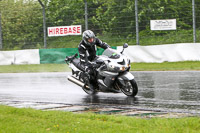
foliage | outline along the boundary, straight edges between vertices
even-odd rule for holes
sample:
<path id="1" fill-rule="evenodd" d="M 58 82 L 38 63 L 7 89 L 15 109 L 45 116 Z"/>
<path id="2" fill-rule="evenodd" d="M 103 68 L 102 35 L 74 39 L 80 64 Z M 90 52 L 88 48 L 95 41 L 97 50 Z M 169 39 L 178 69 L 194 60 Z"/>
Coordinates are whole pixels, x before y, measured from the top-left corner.
<path id="1" fill-rule="evenodd" d="M 82 19 L 84 15 L 84 4 L 82 0 L 53 0 L 49 2 L 50 3 L 46 6 L 47 14 L 47 19 L 48 17 L 47 24 L 50 26 L 62 26 L 71 25 L 80 24 L 84 24 L 84 19 Z"/>
<path id="2" fill-rule="evenodd" d="M 148 31 L 146 30 L 144 30 L 139 33 L 140 39 L 140 45 L 144 46 L 151 45 L 169 44 L 178 43 L 189 43 L 193 42 L 193 35 L 192 37 L 193 32 L 192 30 L 188 30 L 172 31 L 167 34 L 161 35 L 149 35 Z M 56 45 L 56 48 L 77 48 L 78 45 L 81 39 L 81 36 L 67 36 L 65 37 L 57 37 L 56 39 L 54 38 L 50 38 L 48 45 L 48 48 L 55 48 Z M 130 45 L 136 45 L 136 42 L 134 37 L 119 38 L 120 37 L 115 36 L 111 33 L 104 33 L 104 35 L 98 34 L 97 37 L 103 41 L 108 43 L 111 46 L 122 46 L 125 42 L 129 44 Z M 200 30 L 198 30 L 196 31 L 197 35 L 200 35 Z M 200 38 L 197 37 L 197 42 L 200 42 Z"/>
<path id="3" fill-rule="evenodd" d="M 129 0 L 122 0 L 124 1 L 118 0 L 113 0 L 107 1 L 105 0 L 97 3 L 99 3 L 98 9 L 97 7 L 96 12 L 96 17 L 95 15 L 92 19 L 93 23 L 95 23 L 99 26 L 103 33 L 104 32 L 105 32 L 113 34 L 114 36 L 118 35 L 127 36 L 131 33 L 134 34 L 132 27 L 134 27 L 135 23 L 134 6 L 133 8 L 134 4 Z M 128 18 L 127 16 L 128 14 Z M 123 30 L 123 34 L 122 32 Z"/>
<path id="4" fill-rule="evenodd" d="M 21 0 L 2 0 L 4 1 L 0 1 L 0 10 L 2 18 L 3 41 L 6 45 L 4 45 L 4 49 L 20 49 L 28 47 L 33 47 L 33 46 L 37 41 L 43 39 L 39 37 L 42 36 L 42 14 L 40 10 L 40 5 L 34 0 L 25 0 L 27 1 Z"/>
<path id="5" fill-rule="evenodd" d="M 145 25 L 145 27 L 141 27 L 140 29 L 141 31 L 145 30 L 148 36 L 149 35 L 162 35 L 168 33 L 170 32 L 168 31 L 151 31 L 150 29 L 150 20 L 162 19 L 176 19 L 177 21 L 177 29 L 180 30 L 192 29 L 192 10 L 191 1 L 189 0 L 178 0 L 180 1 L 172 0 L 141 0 L 139 6 L 139 21 L 140 25 Z M 144 20 L 149 20 L 149 21 L 142 21 Z"/>
<path id="6" fill-rule="evenodd" d="M 38 1 L 39 0 L 0 0 L 0 10 L 2 18 L 3 44 L 4 44 L 3 49 L 14 49 L 37 48 L 41 48 L 43 44 L 43 19 L 42 8 Z M 138 13 L 139 21 L 140 41 L 144 38 L 157 37 L 161 40 L 156 41 L 161 44 L 163 35 L 177 35 L 183 31 L 187 30 L 191 31 L 193 27 L 192 20 L 192 4 L 191 0 L 138 0 Z M 119 40 L 128 41 L 135 41 L 135 0 L 87 0 L 88 6 L 88 19 L 89 29 L 93 30 L 98 36 L 102 36 L 102 38 L 106 38 L 107 34 L 109 37 L 107 41 L 121 42 Z M 82 25 L 82 29 L 85 29 L 85 0 L 41 0 L 45 6 L 46 14 L 46 26 L 49 27 L 55 26 Z M 150 20 L 154 20 L 157 19 L 177 19 L 177 31 L 150 31 Z M 53 42 L 53 43 L 57 42 L 58 44 L 54 45 L 54 48 L 58 46 L 60 41 L 64 47 L 65 36 L 61 38 L 57 37 L 48 37 L 46 42 L 50 43 Z M 200 4 L 197 0 L 196 2 L 196 20 L 200 19 L 199 18 L 200 11 L 198 8 Z M 197 20 L 197 29 L 199 30 L 200 23 Z M 192 42 L 190 38 L 185 42 Z M 68 37 L 70 39 L 74 41 L 73 37 Z M 76 46 L 80 42 L 75 42 Z M 178 42 L 183 42 L 181 37 L 181 40 Z M 46 45 L 49 47 L 51 44 Z M 192 33 L 188 35 L 192 36 Z M 172 41 L 171 41 L 173 43 L 177 43 Z M 74 37 L 75 39 L 78 37 Z"/>

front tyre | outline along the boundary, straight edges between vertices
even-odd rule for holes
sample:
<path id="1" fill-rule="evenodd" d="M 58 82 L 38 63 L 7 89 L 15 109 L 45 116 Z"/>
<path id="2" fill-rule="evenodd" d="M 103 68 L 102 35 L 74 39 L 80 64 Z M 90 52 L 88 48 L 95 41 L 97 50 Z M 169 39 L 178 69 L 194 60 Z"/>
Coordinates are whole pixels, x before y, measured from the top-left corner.
<path id="1" fill-rule="evenodd" d="M 138 91 L 138 87 L 136 82 L 135 79 L 131 79 L 133 80 L 124 80 L 124 82 L 120 84 L 120 88 L 123 93 L 128 96 L 132 96 L 133 97 L 137 95 Z"/>

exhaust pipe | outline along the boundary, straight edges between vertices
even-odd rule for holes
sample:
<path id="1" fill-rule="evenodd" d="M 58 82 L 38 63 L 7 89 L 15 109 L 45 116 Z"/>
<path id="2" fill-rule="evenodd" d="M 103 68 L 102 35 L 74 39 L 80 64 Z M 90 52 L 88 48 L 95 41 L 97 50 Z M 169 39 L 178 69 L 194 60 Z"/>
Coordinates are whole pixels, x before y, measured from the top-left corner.
<path id="1" fill-rule="evenodd" d="M 78 85 L 78 86 L 83 87 L 85 86 L 85 84 L 76 78 L 72 76 L 68 76 L 68 80 Z M 87 85 L 86 87 L 88 87 Z"/>

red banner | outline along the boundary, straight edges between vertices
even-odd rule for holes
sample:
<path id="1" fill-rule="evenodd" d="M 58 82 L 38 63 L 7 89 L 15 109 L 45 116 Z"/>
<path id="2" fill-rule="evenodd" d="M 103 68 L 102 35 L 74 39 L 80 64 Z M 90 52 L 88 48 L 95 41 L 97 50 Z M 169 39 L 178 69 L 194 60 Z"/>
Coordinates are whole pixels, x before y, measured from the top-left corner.
<path id="1" fill-rule="evenodd" d="M 75 35 L 80 35 L 82 34 L 81 25 L 76 25 L 72 26 L 64 26 L 52 27 L 48 27 L 48 35 L 49 37 L 54 36 L 60 36 Z"/>

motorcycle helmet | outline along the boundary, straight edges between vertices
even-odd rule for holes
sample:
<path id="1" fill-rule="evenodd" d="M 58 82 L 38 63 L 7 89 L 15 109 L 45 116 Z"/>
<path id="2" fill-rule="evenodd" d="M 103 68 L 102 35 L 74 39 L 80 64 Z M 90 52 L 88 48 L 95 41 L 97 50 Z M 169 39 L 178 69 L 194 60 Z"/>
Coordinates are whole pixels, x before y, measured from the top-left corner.
<path id="1" fill-rule="evenodd" d="M 82 37 L 84 41 L 88 46 L 92 46 L 94 44 L 96 37 L 95 39 L 95 34 L 90 30 L 86 30 L 85 32 L 84 30 Z"/>

